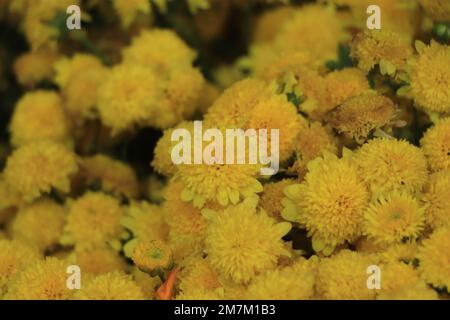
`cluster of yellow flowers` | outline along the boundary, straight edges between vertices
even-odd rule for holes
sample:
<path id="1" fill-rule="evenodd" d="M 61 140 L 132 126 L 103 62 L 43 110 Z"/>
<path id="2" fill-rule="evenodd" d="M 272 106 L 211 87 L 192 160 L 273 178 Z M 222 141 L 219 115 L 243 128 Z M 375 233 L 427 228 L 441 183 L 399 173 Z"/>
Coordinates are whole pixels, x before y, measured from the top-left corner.
<path id="1" fill-rule="evenodd" d="M 10 53 L 14 62 L 0 67 L 1 74 L 10 67 L 20 92 L 5 126 L 8 139 L 0 144 L 0 299 L 450 299 L 450 46 L 450 1 L 437 0 L 325 0 L 303 5 L 302 1 L 188 0 L 8 0 L 0 2 L 0 19 L 28 43 L 28 52 Z M 260 164 L 174 164 L 170 155 L 175 144 L 171 138 L 176 128 L 194 132 L 194 120 L 202 120 L 205 128 L 279 129 L 279 172 L 272 177 L 260 176 Z M 226 41 L 231 13 L 241 10 L 252 16 L 246 24 L 245 49 L 230 63 L 211 47 Z M 77 3 L 82 10 L 82 30 L 65 30 L 66 7 Z M 382 10 L 381 30 L 366 29 L 367 6 L 377 4 Z M 143 169 L 141 163 L 119 156 L 138 139 L 138 158 L 152 152 Z M 81 269 L 81 289 L 67 286 L 67 267 L 75 265 Z M 368 286 L 370 266 L 379 267 L 381 289 Z"/>

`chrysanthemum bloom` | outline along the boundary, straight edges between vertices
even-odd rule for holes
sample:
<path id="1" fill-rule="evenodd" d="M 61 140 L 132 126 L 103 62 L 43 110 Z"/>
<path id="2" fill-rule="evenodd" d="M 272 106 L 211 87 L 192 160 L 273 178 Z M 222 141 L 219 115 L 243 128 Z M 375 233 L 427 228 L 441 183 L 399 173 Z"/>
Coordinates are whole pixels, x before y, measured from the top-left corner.
<path id="1" fill-rule="evenodd" d="M 70 136 L 68 119 L 64 111 L 62 101 L 60 97 L 56 92 L 40 90 L 28 93 L 21 97 L 16 106 L 10 123 L 11 143 L 15 146 L 21 146 L 28 143 L 32 143 L 41 140 L 50 140 L 65 143 L 69 141 Z"/>
<path id="2" fill-rule="evenodd" d="M 441 226 L 450 226 L 450 169 L 432 174 L 424 188 L 422 200 L 426 203 L 427 206 L 425 211 L 426 223 L 434 229 Z"/>
<path id="3" fill-rule="evenodd" d="M 380 290 L 376 290 L 378 295 L 407 288 L 412 288 L 418 285 L 421 281 L 418 272 L 413 267 L 402 262 L 388 262 L 380 265 L 381 277 L 381 286 Z"/>
<path id="4" fill-rule="evenodd" d="M 4 176 L 6 181 L 12 189 L 20 193 L 25 201 L 31 201 L 44 193 L 48 193 L 54 188 L 63 192 L 68 192 L 70 189 L 70 176 L 74 174 L 78 171 L 78 166 L 75 154 L 63 145 L 58 143 L 47 141 L 41 141 L 25 145 L 14 151 L 7 161 L 6 167 L 4 171 Z"/>
<path id="5" fill-rule="evenodd" d="M 436 21 L 449 21 L 450 19 L 450 4 L 448 1 L 444 0 L 419 0 L 419 1 L 421 5 L 424 9 L 427 15 L 431 18 Z"/>
<path id="6" fill-rule="evenodd" d="M 72 264 L 78 265 L 84 274 L 88 274 L 97 275 L 111 272 L 116 271 L 121 271 L 125 272 L 128 266 L 125 261 L 118 252 L 112 249 L 108 248 L 93 248 L 95 249 L 83 250 L 76 250 L 68 257 L 68 261 Z"/>
<path id="7" fill-rule="evenodd" d="M 155 107 L 161 97 L 161 84 L 154 73 L 149 69 L 136 64 L 132 65 L 122 65 L 115 66 L 108 77 L 99 88 L 98 97 L 98 108 L 102 122 L 107 126 L 111 127 L 113 134 L 126 130 L 131 129 L 137 125 L 141 125 L 155 114 Z"/>
<path id="8" fill-rule="evenodd" d="M 188 293 L 193 291 L 197 289 L 214 290 L 222 286 L 221 285 L 219 275 L 216 270 L 212 267 L 209 261 L 200 255 L 195 255 L 186 259 L 185 263 L 182 265 L 182 269 L 178 275 L 178 287 L 180 291 Z"/>
<path id="9" fill-rule="evenodd" d="M 268 270 L 272 269 L 276 266 L 278 258 L 283 255 L 289 255 L 283 244 L 282 237 L 287 234 L 291 228 L 290 224 L 286 222 L 278 223 L 263 211 L 256 212 L 256 201 L 247 201 L 237 206 L 230 206 L 220 212 L 216 212 L 211 210 L 203 210 L 210 220 L 208 225 L 205 246 L 211 265 L 223 275 L 239 283 L 245 283 L 249 281 L 257 275 Z"/>
<path id="10" fill-rule="evenodd" d="M 141 202 L 133 202 L 125 209 L 125 216 L 120 220 L 121 225 L 131 231 L 133 238 L 124 245 L 124 252 L 127 257 L 131 257 L 134 247 L 137 243 L 139 241 L 147 242 L 153 240 L 167 240 L 169 229 L 165 221 L 164 213 L 163 209 L 159 206 L 143 201 Z"/>
<path id="11" fill-rule="evenodd" d="M 264 189 L 256 177 L 259 173 L 259 169 L 257 165 L 245 164 L 195 164 L 193 165 L 179 165 L 179 169 L 175 176 L 185 187 L 181 194 L 182 199 L 187 202 L 192 202 L 195 207 L 202 208 L 206 202 L 218 203 L 223 206 L 230 204 L 236 204 L 247 197 L 253 197 Z"/>
<path id="12" fill-rule="evenodd" d="M 167 129 L 163 132 L 163 136 L 159 139 L 155 147 L 154 152 L 154 157 L 151 166 L 159 173 L 168 177 L 172 176 L 176 173 L 178 166 L 174 164 L 174 163 L 171 157 L 171 153 L 173 148 L 178 142 L 172 141 L 171 138 L 173 132 L 177 129 L 184 129 L 188 130 L 193 136 L 193 122 L 184 121 L 173 128 Z M 190 155 L 193 156 L 193 153 Z"/>
<path id="13" fill-rule="evenodd" d="M 0 299 L 6 291 L 9 283 L 12 278 L 26 267 L 41 258 L 37 249 L 33 247 L 19 241 L 0 240 Z"/>
<path id="14" fill-rule="evenodd" d="M 289 20 L 284 23 L 274 42 L 274 44 L 278 50 L 301 51 L 308 51 L 319 61 L 323 62 L 335 58 L 338 45 L 340 42 L 346 40 L 348 36 L 345 31 L 344 25 L 338 15 L 330 8 L 319 5 L 307 5 L 298 9 Z M 320 41 L 317 40 L 316 34 L 322 35 Z"/>
<path id="15" fill-rule="evenodd" d="M 135 20 L 139 14 L 149 15 L 152 10 L 151 3 L 146 0 L 114 0 L 113 3 L 114 7 L 118 14 L 120 18 L 122 26 L 125 29 L 129 27 Z"/>
<path id="16" fill-rule="evenodd" d="M 124 213 L 118 200 L 106 194 L 92 192 L 88 192 L 81 197 L 69 203 L 69 211 L 65 228 L 65 234 L 61 240 L 64 243 L 76 245 L 78 249 L 86 249 L 98 247 L 106 247 L 108 244 L 117 249 L 121 246 L 119 240 L 123 234 L 124 228 L 120 225 L 120 221 Z"/>
<path id="17" fill-rule="evenodd" d="M 420 190 L 428 179 L 426 158 L 421 150 L 405 141 L 392 139 L 374 139 L 363 145 L 355 154 L 355 162 L 360 169 L 361 176 L 373 192 L 375 196 L 380 193 L 402 188 L 412 192 Z"/>
<path id="18" fill-rule="evenodd" d="M 14 73 L 19 84 L 26 87 L 33 87 L 39 83 L 43 81 L 49 81 L 52 79 L 54 70 L 53 69 L 53 65 L 58 57 L 57 53 L 50 51 L 37 51 L 35 52 L 29 52 L 22 55 L 17 58 L 14 63 Z"/>
<path id="19" fill-rule="evenodd" d="M 422 282 L 419 282 L 416 286 L 412 287 L 401 288 L 397 290 L 386 292 L 379 293 L 377 297 L 378 300 L 438 300 L 439 298 L 437 292 L 432 289 Z"/>
<path id="20" fill-rule="evenodd" d="M 363 213 L 368 204 L 369 192 L 359 176 L 357 168 L 347 158 L 339 159 L 331 154 L 325 154 L 325 156 L 315 159 L 308 164 L 309 171 L 306 175 L 304 183 L 288 186 L 285 190 L 286 197 L 283 202 L 284 208 L 282 215 L 286 220 L 298 222 L 305 226 L 312 241 L 314 250 L 329 255 L 337 245 L 356 240 L 361 234 L 361 228 L 363 217 Z"/>
<path id="21" fill-rule="evenodd" d="M 60 90 L 65 104 L 65 108 L 72 118 L 72 121 L 77 125 L 82 123 L 86 119 L 91 119 L 97 117 L 96 108 L 98 93 L 98 89 L 102 83 L 108 76 L 110 70 L 102 66 L 101 67 L 83 70 L 71 77 L 67 85 Z"/>
<path id="22" fill-rule="evenodd" d="M 335 71 L 328 74 L 324 77 L 325 92 L 327 104 L 320 109 L 320 113 L 324 114 L 333 108 L 341 104 L 348 99 L 355 96 L 360 95 L 369 90 L 369 84 L 365 74 L 360 70 L 356 68 L 346 68 L 344 69 Z"/>
<path id="23" fill-rule="evenodd" d="M 66 88 L 72 80 L 78 74 L 82 73 L 88 70 L 100 70 L 103 66 L 101 60 L 97 57 L 95 55 L 83 53 L 75 53 L 72 58 L 64 57 L 60 59 L 55 63 L 54 68 L 56 73 L 54 79 L 55 83 L 61 88 Z"/>
<path id="24" fill-rule="evenodd" d="M 155 240 L 145 241 L 139 240 L 139 241 L 134 248 L 133 253 L 131 258 L 136 266 L 142 271 L 148 273 L 152 275 L 160 271 L 168 269 L 173 265 L 173 257 L 171 248 L 165 243 L 159 240 Z"/>
<path id="25" fill-rule="evenodd" d="M 407 61 L 413 54 L 413 49 L 409 40 L 408 37 L 383 29 L 381 30 L 374 30 L 366 31 L 357 35 L 353 40 L 351 50 L 352 57 L 358 60 L 358 67 L 368 73 L 375 65 L 379 65 L 382 74 L 393 75 L 398 71 L 403 71 L 406 67 Z"/>
<path id="26" fill-rule="evenodd" d="M 35 202 L 20 208 L 17 215 L 11 224 L 11 233 L 13 238 L 16 239 L 24 240 L 37 247 L 43 252 L 47 249 L 50 249 L 57 244 L 62 233 L 65 222 L 65 208 L 49 198 L 43 198 Z"/>
<path id="27" fill-rule="evenodd" d="M 178 37 L 176 33 L 170 30 L 153 29 L 144 31 L 137 37 L 132 40 L 132 44 L 123 51 L 123 62 L 125 65 L 148 68 L 154 75 L 158 82 L 159 96 L 158 100 L 153 102 L 154 117 L 147 118 L 147 123 L 158 128 L 168 128 L 190 117 L 195 110 L 196 104 L 204 86 L 204 80 L 199 70 L 193 67 L 192 64 L 197 54 L 190 48 Z"/>
<path id="28" fill-rule="evenodd" d="M 420 204 L 418 199 L 406 192 L 399 192 L 395 191 L 386 195 L 381 195 L 378 199 L 371 203 L 364 215 L 364 233 L 377 242 L 384 243 L 398 243 L 405 239 L 409 239 L 413 240 L 419 237 L 425 226 L 425 208 Z"/>
<path id="29" fill-rule="evenodd" d="M 291 169 L 292 170 L 297 173 L 300 178 L 304 177 L 307 171 L 307 164 L 312 160 L 320 156 L 325 152 L 336 154 L 338 151 L 337 142 L 332 132 L 318 122 L 312 122 L 302 128 L 295 143 L 295 151 L 296 159 Z"/>
<path id="30" fill-rule="evenodd" d="M 417 256 L 419 260 L 419 270 L 423 279 L 428 283 L 437 288 L 441 288 L 445 287 L 450 288 L 450 270 L 449 266 L 450 256 L 450 228 L 439 228 L 441 229 L 436 229 L 430 237 L 422 242 L 422 246 L 419 247 L 419 251 Z"/>
<path id="31" fill-rule="evenodd" d="M 288 159 L 294 150 L 295 142 L 301 129 L 302 125 L 305 121 L 297 112 L 296 107 L 292 104 L 283 96 L 274 96 L 269 99 L 259 102 L 253 109 L 249 116 L 249 119 L 245 126 L 244 130 L 248 128 L 257 130 L 262 129 L 268 129 L 268 135 L 267 146 L 271 145 L 270 136 L 270 130 L 275 129 L 279 130 L 279 160 L 282 162 Z"/>
<path id="32" fill-rule="evenodd" d="M 346 300 L 361 299 L 375 299 L 375 290 L 368 289 L 367 284 L 367 268 L 375 262 L 370 256 L 347 250 L 343 250 L 331 257 L 322 259 L 319 264 L 315 284 L 316 289 L 319 296 L 325 299 L 342 299 Z"/>
<path id="33" fill-rule="evenodd" d="M 133 64 L 137 64 L 151 68 L 159 74 L 165 71 L 169 71 L 173 68 L 190 66 L 196 57 L 196 53 L 193 49 L 189 48 L 185 42 L 172 30 L 154 29 L 142 31 L 138 37 L 132 39 L 131 46 L 124 49 L 123 56 L 125 63 Z"/>
<path id="34" fill-rule="evenodd" d="M 347 100 L 327 115 L 326 120 L 331 126 L 348 138 L 355 139 L 358 143 L 362 143 L 368 138 L 369 134 L 380 128 L 393 124 L 396 116 L 397 108 L 393 102 L 389 98 L 372 92 L 353 97 Z"/>
<path id="35" fill-rule="evenodd" d="M 167 222 L 170 231 L 169 236 L 170 243 L 173 248 L 175 259 L 180 258 L 180 255 L 187 256 L 195 252 L 200 252 L 203 248 L 204 241 L 207 223 L 200 210 L 194 207 L 192 203 L 184 201 L 181 197 L 181 194 L 184 188 L 180 182 L 171 181 L 168 185 L 165 191 L 165 201 L 163 206 L 165 214 L 165 221 Z M 180 248 L 177 244 L 183 245 Z M 182 239 L 187 241 L 177 241 Z"/>
<path id="36" fill-rule="evenodd" d="M 282 201 L 285 196 L 284 194 L 284 190 L 286 187 L 295 183 L 295 180 L 291 179 L 283 179 L 283 180 L 276 182 L 264 184 L 264 189 L 259 201 L 258 206 L 265 210 L 269 215 L 278 220 L 282 219 L 281 214 L 283 208 Z"/>
<path id="37" fill-rule="evenodd" d="M 411 62 L 412 70 L 410 76 L 410 82 L 411 94 L 414 100 L 415 104 L 429 111 L 443 113 L 450 112 L 450 47 L 433 41 L 429 46 L 422 45 L 418 46 L 419 52 L 419 56 Z"/>
<path id="38" fill-rule="evenodd" d="M 101 183 L 101 188 L 106 192 L 110 192 L 117 196 L 124 195 L 130 198 L 134 198 L 138 196 L 139 192 L 139 184 L 134 170 L 128 165 L 120 161 L 111 158 L 105 155 L 99 154 L 91 157 L 84 158 L 82 164 L 82 171 L 88 185 L 89 184 L 99 182 Z"/>
<path id="39" fill-rule="evenodd" d="M 426 132 L 420 142 L 423 151 L 427 157 L 429 166 L 432 171 L 437 171 L 445 169 L 450 169 L 450 118 L 447 118 L 437 123 Z"/>
<path id="40" fill-rule="evenodd" d="M 5 295 L 5 299 L 12 300 L 68 300 L 72 295 L 73 291 L 67 287 L 67 279 L 68 275 L 66 272 L 68 266 L 66 262 L 52 257 L 49 257 L 44 260 L 40 260 L 29 265 L 25 269 L 12 279 L 7 294 Z"/>
<path id="41" fill-rule="evenodd" d="M 129 275 L 117 271 L 97 276 L 86 283 L 82 285 L 81 289 L 76 291 L 72 298 L 76 300 L 143 300 L 144 296 L 140 287 L 133 281 Z"/>
<path id="42" fill-rule="evenodd" d="M 246 294 L 246 299 L 255 300 L 298 300 L 311 299 L 314 294 L 314 286 L 316 267 L 317 263 L 301 258 L 298 262 L 297 260 L 293 265 L 285 267 L 280 267 L 274 270 L 270 270 L 263 274 L 256 277 L 249 285 Z"/>
<path id="43" fill-rule="evenodd" d="M 50 48 L 51 49 L 55 49 L 57 45 L 57 41 L 58 31 L 56 27 L 51 26 L 50 21 L 55 18 L 59 12 L 65 13 L 67 9 L 70 5 L 80 5 L 79 0 L 38 0 L 27 2 L 26 8 L 26 12 L 23 23 L 23 28 L 28 42 L 33 50 L 44 49 Z"/>
<path id="44" fill-rule="evenodd" d="M 205 115 L 205 122 L 211 123 L 212 125 L 219 126 L 226 128 L 244 128 L 250 113 L 257 104 L 267 99 L 273 95 L 268 86 L 264 81 L 250 78 L 237 82 L 226 90 L 221 95 L 208 110 L 208 111 Z"/>

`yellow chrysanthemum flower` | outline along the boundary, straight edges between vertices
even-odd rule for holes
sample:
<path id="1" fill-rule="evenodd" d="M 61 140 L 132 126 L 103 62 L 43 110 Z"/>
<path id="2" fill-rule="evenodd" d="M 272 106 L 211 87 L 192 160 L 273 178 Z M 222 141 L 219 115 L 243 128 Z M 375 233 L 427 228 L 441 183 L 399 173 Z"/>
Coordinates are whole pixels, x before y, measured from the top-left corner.
<path id="1" fill-rule="evenodd" d="M 41 140 L 50 140 L 65 143 L 69 141 L 69 123 L 63 108 L 63 104 L 61 98 L 56 92 L 41 90 L 27 93 L 19 100 L 15 108 L 11 121 L 9 129 L 11 133 L 11 143 L 15 146 L 21 146 L 28 143 L 32 143 Z"/>
<path id="2" fill-rule="evenodd" d="M 97 181 L 101 183 L 101 188 L 106 192 L 110 192 L 117 196 L 124 195 L 130 198 L 134 198 L 138 196 L 139 192 L 139 184 L 134 170 L 128 165 L 120 161 L 111 158 L 105 155 L 100 154 L 90 157 L 84 158 L 82 167 L 84 176 L 88 185 Z"/>
<path id="3" fill-rule="evenodd" d="M 419 2 L 429 17 L 436 21 L 449 21 L 450 19 L 450 4 L 448 1 L 444 0 L 419 0 Z"/>
<path id="4" fill-rule="evenodd" d="M 248 122 L 245 125 L 245 129 L 249 128 L 257 130 L 260 129 L 268 129 L 268 137 L 269 137 L 271 129 L 275 129 L 279 130 L 279 160 L 282 162 L 288 159 L 293 152 L 294 151 L 295 143 L 301 129 L 302 125 L 305 121 L 302 116 L 298 114 L 295 106 L 287 101 L 286 97 L 280 96 L 274 96 L 270 98 L 262 101 L 255 105 L 249 116 Z M 267 143 L 269 147 L 271 143 L 270 138 L 268 138 Z"/>
<path id="5" fill-rule="evenodd" d="M 375 263 L 370 256 L 347 250 L 343 250 L 329 258 L 325 258 L 320 261 L 318 268 L 315 285 L 318 295 L 325 299 L 342 299 L 346 300 L 361 299 L 375 299 L 375 290 L 368 289 L 367 284 L 367 268 Z"/>
<path id="6" fill-rule="evenodd" d="M 264 188 L 259 201 L 258 206 L 265 210 L 268 214 L 277 220 L 281 220 L 281 213 L 283 208 L 282 201 L 285 196 L 284 194 L 284 190 L 286 187 L 295 183 L 295 180 L 291 179 L 284 179 L 277 182 L 264 184 Z"/>
<path id="7" fill-rule="evenodd" d="M 151 13 L 152 8 L 150 2 L 146 0 L 114 0 L 113 3 L 114 7 L 118 14 L 121 20 L 122 27 L 125 29 L 129 27 L 135 20 L 140 13 L 147 15 Z"/>
<path id="8" fill-rule="evenodd" d="M 311 299 L 314 295 L 314 283 L 317 263 L 314 263 L 310 260 L 306 260 L 302 258 L 291 266 L 268 271 L 265 273 L 256 277 L 249 285 L 246 294 L 246 299 L 255 300 L 300 300 Z"/>
<path id="9" fill-rule="evenodd" d="M 150 119 L 154 114 L 154 106 L 158 104 L 158 100 L 160 97 L 160 89 L 161 85 L 156 76 L 150 69 L 135 64 L 131 65 L 126 65 L 122 64 L 113 68 L 109 76 L 102 84 L 99 89 L 98 96 L 98 108 L 101 120 L 106 126 L 111 127 L 113 133 L 118 133 L 125 130 L 130 129 L 137 125 L 141 125 Z"/>
<path id="10" fill-rule="evenodd" d="M 80 290 L 77 290 L 73 296 L 73 299 L 78 300 L 143 300 L 144 296 L 141 289 L 131 278 L 131 277 L 118 271 L 104 274 L 95 277 L 82 286 Z"/>
<path id="11" fill-rule="evenodd" d="M 68 274 L 65 272 L 68 266 L 65 261 L 51 257 L 44 260 L 40 260 L 29 265 L 15 277 L 11 281 L 8 292 L 5 296 L 5 299 L 10 300 L 68 300 L 74 292 L 67 287 L 67 280 Z"/>
<path id="12" fill-rule="evenodd" d="M 58 244 L 59 239 L 62 233 L 65 222 L 65 208 L 49 198 L 43 198 L 20 209 L 11 224 L 11 233 L 13 238 L 25 241 L 37 247 L 43 252 L 47 249 L 51 249 L 54 245 Z"/>
<path id="13" fill-rule="evenodd" d="M 419 237 L 424 228 L 425 216 L 425 208 L 420 204 L 418 199 L 405 192 L 395 192 L 380 196 L 380 197 L 370 205 L 364 215 L 364 232 L 369 238 L 373 238 L 375 242 L 388 243 L 397 243 L 407 238 L 413 240 Z"/>
<path id="14" fill-rule="evenodd" d="M 360 70 L 356 68 L 347 68 L 335 71 L 328 74 L 324 77 L 324 82 L 326 95 L 327 105 L 319 111 L 323 113 L 330 111 L 333 108 L 341 104 L 348 99 L 355 96 L 360 95 L 369 90 L 369 83 L 364 73 Z"/>
<path id="15" fill-rule="evenodd" d="M 34 143 L 25 145 L 14 151 L 8 159 L 4 173 L 5 180 L 11 188 L 21 194 L 25 201 L 31 201 L 37 198 L 44 193 L 48 193 L 54 188 L 63 192 L 68 192 L 70 189 L 70 182 L 69 177 L 78 171 L 78 166 L 75 154 L 63 145 L 54 142 L 46 141 L 40 141 Z"/>
<path id="16" fill-rule="evenodd" d="M 289 20 L 284 23 L 274 42 L 274 44 L 278 50 L 301 51 L 309 51 L 316 60 L 324 62 L 335 58 L 339 42 L 347 40 L 347 35 L 344 29 L 344 25 L 332 8 L 316 4 L 314 5 L 306 5 L 297 10 Z M 320 41 L 317 41 L 317 34 L 321 35 Z"/>
<path id="17" fill-rule="evenodd" d="M 188 202 L 192 201 L 194 206 L 198 208 L 202 208 L 206 202 L 218 203 L 223 206 L 230 204 L 236 204 L 245 198 L 252 197 L 264 190 L 260 182 L 256 178 L 259 172 L 258 166 L 249 164 L 195 164 L 193 165 L 180 165 L 175 177 L 179 181 L 185 186 L 181 194 L 182 199 Z"/>
<path id="18" fill-rule="evenodd" d="M 120 220 L 123 216 L 124 212 L 118 200 L 105 194 L 92 192 L 88 192 L 81 197 L 71 202 L 65 228 L 65 234 L 60 241 L 66 244 L 75 244 L 78 249 L 88 249 L 98 247 L 104 247 L 109 244 L 116 249 L 120 249 L 121 246 L 119 240 L 123 233 L 124 229 L 120 224 Z"/>
<path id="19" fill-rule="evenodd" d="M 148 273 L 152 275 L 156 272 L 163 270 L 170 269 L 173 264 L 173 257 L 171 248 L 165 243 L 159 240 L 155 240 L 145 241 L 139 240 L 134 249 L 131 257 L 135 265 L 142 271 Z"/>
<path id="20" fill-rule="evenodd" d="M 187 293 L 195 291 L 197 289 L 214 290 L 221 287 L 219 276 L 216 270 L 212 267 L 210 262 L 206 259 L 201 256 L 196 255 L 188 258 L 184 264 L 182 269 L 178 275 L 178 287 L 181 292 L 187 292 Z"/>
<path id="21" fill-rule="evenodd" d="M 256 212 L 256 201 L 247 201 L 237 206 L 231 206 L 219 212 L 208 210 L 204 210 L 205 214 L 210 220 L 208 225 L 205 246 L 211 265 L 223 275 L 230 278 L 234 281 L 240 283 L 245 283 L 249 281 L 258 274 L 276 267 L 278 257 L 282 255 L 289 255 L 281 239 L 291 229 L 291 225 L 287 222 L 277 223 L 263 211 Z"/>
<path id="22" fill-rule="evenodd" d="M 7 290 L 10 280 L 14 278 L 14 276 L 23 270 L 24 268 L 38 260 L 40 256 L 39 252 L 33 247 L 19 241 L 2 240 L 0 242 L 0 299 Z"/>
<path id="23" fill-rule="evenodd" d="M 130 46 L 124 49 L 123 54 L 123 63 L 131 65 L 136 64 L 150 68 L 159 75 L 165 72 L 169 72 L 173 69 L 191 67 L 192 63 L 196 57 L 195 51 L 188 47 L 186 43 L 172 30 L 154 29 L 142 31 L 139 36 L 133 38 Z"/>
<path id="24" fill-rule="evenodd" d="M 361 176 L 374 193 L 375 197 L 380 193 L 387 192 L 404 188 L 409 191 L 413 192 L 421 189 L 427 180 L 427 165 L 425 156 L 421 150 L 405 141 L 392 139 L 374 139 L 363 145 L 355 154 L 355 162 L 360 169 Z"/>
<path id="25" fill-rule="evenodd" d="M 158 128 L 167 128 L 175 125 L 181 121 L 187 119 L 194 113 L 197 102 L 204 86 L 204 80 L 199 70 L 193 67 L 192 64 L 197 54 L 190 48 L 178 37 L 176 33 L 170 30 L 153 29 L 144 31 L 132 40 L 132 45 L 123 50 L 123 63 L 132 67 L 148 68 L 158 80 L 155 88 L 159 95 L 158 100 L 154 101 L 150 105 L 153 112 L 153 117 L 147 118 L 147 123 Z"/>
<path id="26" fill-rule="evenodd" d="M 367 72 L 374 68 L 375 65 L 379 65 L 381 74 L 389 75 L 393 75 L 398 71 L 404 71 L 406 67 L 407 61 L 413 54 L 413 48 L 408 37 L 385 29 L 379 30 L 368 30 L 357 35 L 353 40 L 351 50 L 352 57 L 358 60 L 358 67 Z"/>
<path id="27" fill-rule="evenodd" d="M 52 80 L 54 70 L 53 69 L 53 65 L 58 58 L 57 53 L 50 51 L 37 51 L 35 52 L 29 52 L 22 55 L 18 57 L 14 63 L 14 73 L 19 84 L 26 87 L 34 87 L 39 83 L 43 81 L 48 81 Z"/>
<path id="28" fill-rule="evenodd" d="M 227 128 L 244 128 L 251 112 L 256 105 L 272 96 L 273 95 L 268 86 L 264 81 L 249 78 L 236 83 L 223 92 L 221 96 L 216 100 L 205 115 L 205 122 L 209 123 L 216 126 L 221 126 Z"/>
<path id="29" fill-rule="evenodd" d="M 340 133 L 349 138 L 361 143 L 368 139 L 369 134 L 374 132 L 374 131 L 392 123 L 396 116 L 397 108 L 393 102 L 387 97 L 372 92 L 350 98 L 343 103 L 327 115 L 326 119 L 329 124 Z"/>
<path id="30" fill-rule="evenodd" d="M 422 45 L 418 46 L 419 50 L 419 56 L 412 61 L 412 70 L 410 76 L 410 91 L 416 105 L 430 111 L 444 113 L 450 111 L 450 47 L 446 45 L 442 45 L 436 42 L 432 41 L 429 46 Z"/>
<path id="31" fill-rule="evenodd" d="M 167 240 L 169 229 L 165 221 L 165 213 L 161 207 L 144 201 L 140 202 L 132 202 L 129 207 L 126 208 L 125 215 L 120 221 L 121 225 L 131 231 L 133 238 L 124 245 L 124 254 L 130 258 L 135 246 L 139 242 L 148 242 L 154 240 Z"/>
<path id="32" fill-rule="evenodd" d="M 313 247 L 316 252 L 322 251 L 328 256 L 336 246 L 347 241 L 351 242 L 361 235 L 362 229 L 363 213 L 368 204 L 369 194 L 366 187 L 360 178 L 357 169 L 347 158 L 339 159 L 331 154 L 326 154 L 308 164 L 309 171 L 306 175 L 304 183 L 291 185 L 285 189 L 286 198 L 283 202 L 284 208 L 282 215 L 286 220 L 299 222 L 307 228 L 309 237 L 312 237 Z"/>
<path id="33" fill-rule="evenodd" d="M 54 68 L 56 73 L 54 79 L 55 83 L 62 88 L 66 88 L 69 84 L 77 75 L 86 71 L 87 70 L 98 70 L 104 67 L 103 66 L 101 60 L 97 57 L 95 55 L 83 53 L 75 53 L 72 58 L 64 57 L 60 59 L 55 63 Z"/>
<path id="34" fill-rule="evenodd" d="M 108 248 L 95 248 L 87 250 L 76 250 L 73 254 L 68 257 L 68 259 L 71 263 L 79 266 L 83 273 L 93 275 L 98 275 L 116 271 L 121 271 L 126 272 L 128 265 L 127 267 L 126 261 L 122 258 L 118 252 L 112 249 Z"/>
<path id="35" fill-rule="evenodd" d="M 429 166 L 432 171 L 437 171 L 445 169 L 450 169 L 450 118 L 446 118 L 436 124 L 428 130 L 426 132 L 420 142 L 422 149 L 428 160 Z"/>
<path id="36" fill-rule="evenodd" d="M 326 152 L 334 154 L 337 154 L 338 150 L 337 142 L 332 132 L 318 122 L 312 122 L 302 128 L 295 143 L 295 151 L 296 159 L 291 169 L 292 170 L 297 173 L 301 179 L 307 172 L 307 164 L 312 160 L 322 155 Z"/>
<path id="37" fill-rule="evenodd" d="M 450 169 L 432 174 L 425 186 L 422 199 L 427 205 L 425 212 L 425 215 L 427 224 L 433 228 L 444 226 L 450 226 L 450 201 L 447 200 L 450 199 Z"/>
<path id="38" fill-rule="evenodd" d="M 435 287 L 440 288 L 446 287 L 447 289 L 450 288 L 450 270 L 449 266 L 450 256 L 450 228 L 441 228 L 435 230 L 430 237 L 422 242 L 422 246 L 419 247 L 419 251 L 417 256 L 419 260 L 419 271 L 423 279 Z"/>

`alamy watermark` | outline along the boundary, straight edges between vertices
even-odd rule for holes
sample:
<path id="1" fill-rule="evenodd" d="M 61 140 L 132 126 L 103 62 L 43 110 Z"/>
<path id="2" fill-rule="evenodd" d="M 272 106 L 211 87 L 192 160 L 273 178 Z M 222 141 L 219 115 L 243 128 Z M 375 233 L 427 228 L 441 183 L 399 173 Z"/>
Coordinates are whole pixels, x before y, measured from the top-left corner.
<path id="1" fill-rule="evenodd" d="M 174 164 L 178 165 L 183 164 L 205 164 L 209 165 L 232 164 L 261 164 L 260 175 L 273 175 L 277 173 L 279 169 L 279 129 L 248 129 L 244 131 L 243 129 L 228 129 L 222 130 L 215 128 L 209 128 L 203 132 L 203 125 L 202 121 L 194 121 L 193 138 L 189 130 L 181 128 L 176 129 L 172 132 L 171 139 L 172 142 L 178 142 L 172 149 L 171 154 L 171 158 Z M 269 140 L 270 142 L 270 156 L 268 152 Z M 204 142 L 209 142 L 205 147 Z"/>

